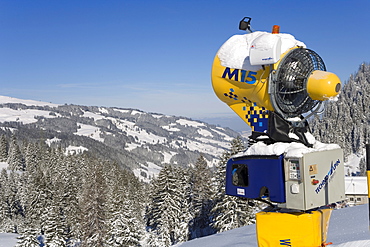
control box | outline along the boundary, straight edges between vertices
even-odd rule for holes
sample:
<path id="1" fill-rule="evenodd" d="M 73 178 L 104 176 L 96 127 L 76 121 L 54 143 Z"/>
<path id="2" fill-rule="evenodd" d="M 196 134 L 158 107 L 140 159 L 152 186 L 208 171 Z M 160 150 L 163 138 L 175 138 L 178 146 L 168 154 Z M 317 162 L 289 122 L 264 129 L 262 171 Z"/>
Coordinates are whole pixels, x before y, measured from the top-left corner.
<path id="1" fill-rule="evenodd" d="M 226 169 L 226 194 L 236 196 L 253 199 L 266 198 L 275 203 L 281 208 L 295 209 L 300 210 L 307 210 L 331 204 L 345 199 L 344 175 L 344 166 L 343 153 L 342 149 L 335 149 L 333 150 L 316 151 L 304 154 L 300 157 L 295 157 L 256 155 L 249 155 L 232 158 L 227 162 Z"/>
<path id="2" fill-rule="evenodd" d="M 343 153 L 342 149 L 336 149 L 334 150 L 321 151 L 304 154 L 301 158 L 288 157 L 284 158 L 285 181 L 286 201 L 285 208 L 306 210 L 345 200 L 344 171 L 344 166 Z"/>

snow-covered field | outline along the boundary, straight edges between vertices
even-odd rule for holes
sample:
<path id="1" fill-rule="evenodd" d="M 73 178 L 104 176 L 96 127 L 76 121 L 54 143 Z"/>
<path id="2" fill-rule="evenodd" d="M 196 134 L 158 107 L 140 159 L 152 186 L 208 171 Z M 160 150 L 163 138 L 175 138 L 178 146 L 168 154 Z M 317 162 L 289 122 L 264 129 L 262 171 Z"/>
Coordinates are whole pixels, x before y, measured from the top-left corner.
<path id="1" fill-rule="evenodd" d="M 56 107 L 59 105 L 57 104 L 56 104 L 45 102 L 33 100 L 27 100 L 15 98 L 7 96 L 0 96 L 0 104 L 11 103 L 19 103 L 30 106 L 34 105 L 35 106 L 45 106 Z"/>
<path id="2" fill-rule="evenodd" d="M 136 177 L 137 177 L 142 181 L 147 183 L 151 181 L 151 179 L 156 178 L 160 172 L 162 168 L 163 167 L 158 166 L 155 164 L 151 162 L 147 162 L 147 164 L 145 165 L 141 165 L 141 167 L 133 170 L 134 173 Z M 143 174 L 146 174 L 144 177 Z"/>
<path id="3" fill-rule="evenodd" d="M 0 233 L 0 247 L 14 247 L 17 241 L 17 234 L 5 233 Z"/>

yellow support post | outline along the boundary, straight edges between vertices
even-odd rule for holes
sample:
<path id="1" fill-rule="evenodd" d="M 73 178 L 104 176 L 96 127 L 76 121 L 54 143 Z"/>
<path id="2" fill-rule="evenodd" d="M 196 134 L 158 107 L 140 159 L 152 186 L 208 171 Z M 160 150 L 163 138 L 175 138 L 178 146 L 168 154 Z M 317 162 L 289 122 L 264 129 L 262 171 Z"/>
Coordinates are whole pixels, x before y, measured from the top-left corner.
<path id="1" fill-rule="evenodd" d="M 366 165 L 367 169 L 366 173 L 367 177 L 368 193 L 368 197 L 369 213 L 369 231 L 370 229 L 370 144 L 366 144 Z"/>
<path id="2" fill-rule="evenodd" d="M 256 214 L 256 228 L 258 247 L 280 247 L 284 246 L 297 247 L 319 247 L 326 246 L 327 232 L 332 209 L 323 209 L 307 212 L 267 212 L 263 211 Z"/>

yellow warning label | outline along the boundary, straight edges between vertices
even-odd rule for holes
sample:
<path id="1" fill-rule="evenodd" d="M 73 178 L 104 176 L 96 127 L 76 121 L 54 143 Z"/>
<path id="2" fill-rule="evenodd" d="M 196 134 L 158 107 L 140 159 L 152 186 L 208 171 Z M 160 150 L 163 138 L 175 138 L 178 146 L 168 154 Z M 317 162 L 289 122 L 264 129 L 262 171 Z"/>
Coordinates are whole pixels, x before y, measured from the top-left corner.
<path id="1" fill-rule="evenodd" d="M 309 174 L 312 175 L 319 173 L 318 172 L 317 168 L 317 164 L 313 165 L 310 165 L 309 168 Z"/>

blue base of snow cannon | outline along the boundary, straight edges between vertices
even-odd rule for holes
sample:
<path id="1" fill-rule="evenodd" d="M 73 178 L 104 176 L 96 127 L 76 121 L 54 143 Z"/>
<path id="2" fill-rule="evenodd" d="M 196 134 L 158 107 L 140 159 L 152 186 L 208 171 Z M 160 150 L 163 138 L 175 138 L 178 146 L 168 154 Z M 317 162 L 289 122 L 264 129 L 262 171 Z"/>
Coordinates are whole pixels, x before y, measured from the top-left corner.
<path id="1" fill-rule="evenodd" d="M 226 195 L 236 196 L 253 199 L 258 199 L 268 197 L 272 202 L 281 203 L 285 203 L 286 199 L 285 192 L 285 186 L 284 171 L 283 156 L 276 156 L 255 155 L 251 156 L 244 156 L 230 159 L 227 163 L 226 170 Z"/>

